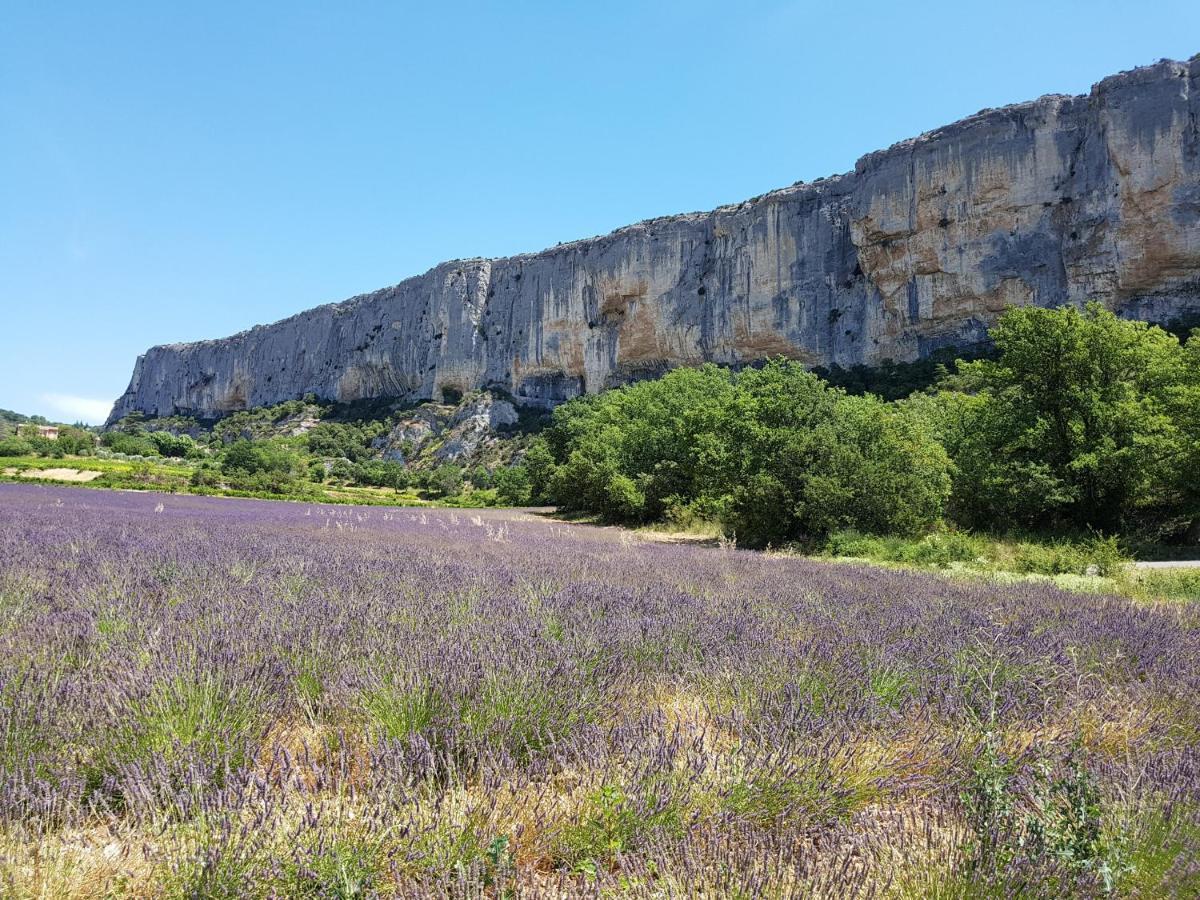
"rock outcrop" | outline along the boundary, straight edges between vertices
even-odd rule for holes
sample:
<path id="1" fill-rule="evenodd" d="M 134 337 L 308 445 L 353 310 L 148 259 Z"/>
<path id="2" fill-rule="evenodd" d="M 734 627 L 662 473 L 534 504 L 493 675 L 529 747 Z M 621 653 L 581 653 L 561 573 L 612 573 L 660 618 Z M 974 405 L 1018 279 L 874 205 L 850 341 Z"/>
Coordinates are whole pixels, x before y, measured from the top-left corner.
<path id="1" fill-rule="evenodd" d="M 1086 96 L 1054 96 L 977 115 L 862 158 L 852 173 L 786 188 L 716 211 L 656 219 L 528 256 L 451 261 L 393 287 L 316 309 L 221 340 L 154 347 L 138 359 L 129 388 L 113 407 L 113 421 L 132 412 L 210 416 L 312 394 L 339 401 L 373 397 L 438 398 L 444 390 L 500 389 L 522 404 L 548 405 L 681 365 L 710 361 L 735 365 L 779 354 L 818 366 L 910 361 L 940 347 L 978 342 L 998 313 L 1008 306 L 1078 304 L 1095 299 L 1127 315 L 1164 321 L 1200 310 L 1200 56 L 1184 63 L 1167 61 L 1104 79 Z"/>
<path id="2" fill-rule="evenodd" d="M 415 459 L 423 458 L 427 464 L 476 462 L 482 451 L 498 445 L 497 435 L 518 425 L 520 416 L 512 403 L 485 392 L 463 398 L 457 405 L 448 406 L 426 403 L 412 410 L 401 413 L 398 422 L 390 431 L 373 442 L 373 449 L 381 452 L 384 459 L 408 464 Z"/>

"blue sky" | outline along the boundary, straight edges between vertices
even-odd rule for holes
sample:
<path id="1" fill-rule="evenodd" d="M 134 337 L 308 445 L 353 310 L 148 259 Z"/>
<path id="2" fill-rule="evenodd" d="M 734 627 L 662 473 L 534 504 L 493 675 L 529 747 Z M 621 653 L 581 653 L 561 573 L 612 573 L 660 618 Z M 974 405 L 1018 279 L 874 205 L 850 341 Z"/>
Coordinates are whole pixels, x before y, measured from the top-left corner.
<path id="1" fill-rule="evenodd" d="M 528 252 L 656 215 L 709 208 L 791 183 L 849 170 L 860 155 L 980 110 L 1049 93 L 1082 93 L 1101 76 L 1166 57 L 1186 58 L 1200 51 L 1200 3 L 944 3 L 626 2 L 388 3 L 52 3 L 0 0 L 0 408 L 96 422 L 125 387 L 136 355 L 152 344 L 216 337 L 401 280 L 448 258 Z"/>

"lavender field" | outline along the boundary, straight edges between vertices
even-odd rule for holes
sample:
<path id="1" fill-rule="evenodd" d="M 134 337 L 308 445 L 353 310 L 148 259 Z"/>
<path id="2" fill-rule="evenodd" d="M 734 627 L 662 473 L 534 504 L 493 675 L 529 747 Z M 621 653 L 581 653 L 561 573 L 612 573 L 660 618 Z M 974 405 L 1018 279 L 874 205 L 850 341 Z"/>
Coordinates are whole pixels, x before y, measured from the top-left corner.
<path id="1" fill-rule="evenodd" d="M 17 897 L 243 897 L 478 896 L 789 897 L 1196 896 L 1200 891 L 1200 615 L 1195 605 L 1135 605 L 1126 599 L 1071 594 L 1040 584 L 957 583 L 931 576 L 640 540 L 618 530 L 571 526 L 519 513 L 356 508 L 6 485 L 0 486 L 0 893 Z"/>

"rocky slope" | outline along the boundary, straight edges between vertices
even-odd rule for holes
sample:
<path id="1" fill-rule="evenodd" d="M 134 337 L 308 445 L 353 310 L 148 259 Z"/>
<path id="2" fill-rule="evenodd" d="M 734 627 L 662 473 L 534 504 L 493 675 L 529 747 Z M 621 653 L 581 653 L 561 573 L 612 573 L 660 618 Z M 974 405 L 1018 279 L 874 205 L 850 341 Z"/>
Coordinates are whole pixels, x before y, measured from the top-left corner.
<path id="1" fill-rule="evenodd" d="M 717 211 L 656 219 L 533 255 L 449 262 L 387 289 L 316 309 L 221 340 L 153 347 L 138 359 L 128 390 L 114 405 L 113 421 L 129 413 L 215 415 L 313 393 L 339 402 L 371 397 L 438 398 L 443 390 L 501 389 L 523 404 L 547 405 L 675 366 L 710 361 L 733 365 L 780 354 L 816 365 L 849 365 L 912 360 L 939 347 L 977 342 L 999 312 L 1010 305 L 1102 302 L 1131 316 L 1165 321 L 1200 309 L 1200 55 L 1185 63 L 1167 61 L 1104 79 L 1086 96 L 1047 96 L 1029 103 L 988 111 L 862 158 L 850 174 L 782 189 Z"/>

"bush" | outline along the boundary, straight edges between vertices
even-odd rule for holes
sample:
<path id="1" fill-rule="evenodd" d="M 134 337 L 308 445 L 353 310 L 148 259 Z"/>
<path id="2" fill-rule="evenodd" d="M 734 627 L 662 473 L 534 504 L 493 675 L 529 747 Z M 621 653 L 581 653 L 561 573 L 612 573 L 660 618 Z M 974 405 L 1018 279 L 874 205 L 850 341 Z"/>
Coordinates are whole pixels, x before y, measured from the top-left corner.
<path id="1" fill-rule="evenodd" d="M 403 464 L 395 461 L 387 460 L 377 460 L 364 463 L 358 467 L 357 476 L 359 483 L 373 486 L 388 487 L 398 490 L 402 490 L 408 486 L 409 478 L 407 470 Z"/>
<path id="2" fill-rule="evenodd" d="M 55 443 L 56 449 L 64 454 L 82 455 L 89 454 L 93 451 L 96 445 L 95 435 L 89 430 L 72 426 L 61 426 Z"/>
<path id="3" fill-rule="evenodd" d="M 25 456 L 29 455 L 34 451 L 28 442 L 19 438 L 11 437 L 0 440 L 0 456 L 10 457 Z"/>
<path id="4" fill-rule="evenodd" d="M 359 425 L 340 423 L 322 422 L 310 430 L 305 437 L 309 452 L 317 456 L 346 458 L 354 462 L 362 462 L 370 457 L 369 443 L 373 435 Z"/>
<path id="5" fill-rule="evenodd" d="M 230 445 L 225 451 L 221 463 L 221 470 L 227 474 L 253 475 L 261 473 L 282 474 L 291 474 L 301 470 L 298 454 L 276 441 L 253 442 L 245 440 L 239 440 Z"/>
<path id="6" fill-rule="evenodd" d="M 523 506 L 530 503 L 532 492 L 530 479 L 527 468 L 523 465 L 497 469 L 493 476 L 498 500 L 501 504 L 512 506 Z"/>
<path id="7" fill-rule="evenodd" d="M 347 458 L 330 460 L 327 466 L 326 477 L 346 484 L 355 483 L 360 479 L 360 468 Z"/>
<path id="8" fill-rule="evenodd" d="M 177 435 L 167 431 L 154 431 L 148 433 L 147 437 L 154 446 L 157 454 L 166 457 L 185 458 L 196 449 L 195 443 L 189 435 Z"/>
<path id="9" fill-rule="evenodd" d="M 540 437 L 533 441 L 522 457 L 521 462 L 528 476 L 530 490 L 529 503 L 545 503 L 550 501 L 550 485 L 555 467 L 555 459 L 546 440 Z"/>
<path id="10" fill-rule="evenodd" d="M 195 487 L 216 487 L 220 485 L 220 474 L 218 470 L 210 466 L 206 465 L 195 470 L 190 477 L 190 484 Z"/>
<path id="11" fill-rule="evenodd" d="M 129 433 L 121 431 L 108 431 L 101 437 L 101 444 L 116 453 L 121 453 L 131 456 L 160 456 L 156 443 L 144 433 Z"/>

